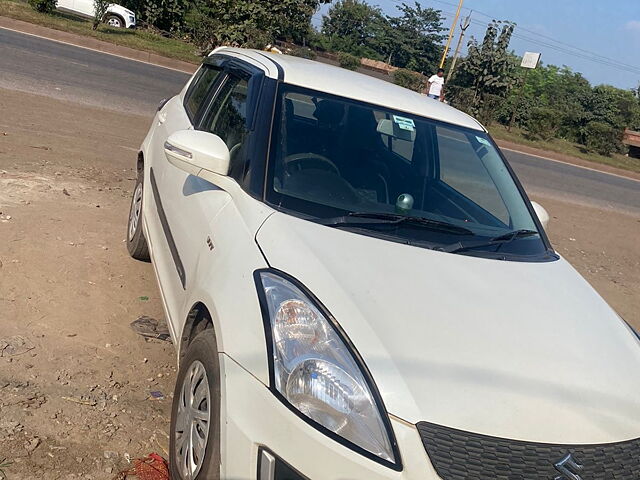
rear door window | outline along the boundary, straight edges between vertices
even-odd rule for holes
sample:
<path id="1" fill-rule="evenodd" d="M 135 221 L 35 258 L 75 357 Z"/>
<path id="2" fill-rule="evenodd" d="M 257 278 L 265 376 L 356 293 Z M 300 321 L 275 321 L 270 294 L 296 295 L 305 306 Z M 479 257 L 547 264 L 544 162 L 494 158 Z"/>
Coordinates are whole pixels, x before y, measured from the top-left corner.
<path id="1" fill-rule="evenodd" d="M 186 112 L 192 123 L 195 123 L 199 113 L 208 95 L 216 81 L 220 73 L 220 69 L 207 65 L 203 65 L 190 86 L 185 96 L 184 105 Z"/>

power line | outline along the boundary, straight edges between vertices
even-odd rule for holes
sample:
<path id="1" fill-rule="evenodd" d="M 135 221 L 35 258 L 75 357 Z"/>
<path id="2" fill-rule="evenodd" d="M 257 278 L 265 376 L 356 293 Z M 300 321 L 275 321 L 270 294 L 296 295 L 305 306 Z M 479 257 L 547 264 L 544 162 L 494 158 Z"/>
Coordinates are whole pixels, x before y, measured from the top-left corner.
<path id="1" fill-rule="evenodd" d="M 592 62 L 600 65 L 635 74 L 640 74 L 640 69 L 636 66 L 581 48 L 529 29 L 518 26 L 516 30 L 513 34 L 514 38 L 564 54 Z M 470 22 L 475 26 L 480 27 L 485 31 L 489 21 L 492 21 L 499 17 L 490 15 L 484 12 L 473 9 L 464 6 L 463 9 L 471 12 L 475 15 L 479 15 L 490 20 L 484 21 L 473 18 Z M 445 0 L 429 0 L 433 2 L 458 8 L 457 4 L 449 2 Z M 317 11 L 313 17 L 321 21 L 324 15 Z M 454 12 L 444 10 L 440 10 L 441 13 L 450 16 L 455 16 Z M 392 2 L 398 4 L 406 3 L 406 0 L 389 0 Z M 521 34 L 520 30 L 534 36 L 537 38 Z"/>
<path id="2" fill-rule="evenodd" d="M 542 40 L 525 36 L 514 32 L 513 37 L 566 54 L 623 71 L 636 74 L 640 73 L 640 68 L 630 64 L 576 46 L 524 27 L 518 26 L 516 32 L 521 31 L 540 37 L 548 42 Z M 463 7 L 463 9 L 491 20 L 495 20 L 499 17 L 474 9 L 467 7 Z M 457 8 L 457 4 L 449 2 L 445 0 L 429 0 L 433 2 Z M 475 19 L 471 22 L 476 25 L 486 27 L 486 23 Z M 400 0 L 390 0 L 395 3 L 404 3 Z M 442 12 L 453 16 L 453 12 L 442 11 Z M 552 45 L 554 43 L 559 45 Z"/>
<path id="3" fill-rule="evenodd" d="M 516 33 L 513 36 L 560 52 L 570 54 L 593 62 L 598 63 L 634 73 L 640 73 L 640 69 L 635 66 L 597 53 L 568 43 L 538 32 L 521 26 L 517 26 L 517 31 L 522 31 L 540 37 L 535 39 Z M 473 9 L 473 12 L 489 19 L 493 20 L 498 17 Z M 453 6 L 456 5 L 442 0 L 430 0 L 435 2 Z M 548 42 L 553 42 L 563 47 L 552 45 Z M 538 38 L 548 40 L 547 44 Z M 476 24 L 482 23 L 475 20 Z M 472 10 L 466 7 L 467 10 Z"/>

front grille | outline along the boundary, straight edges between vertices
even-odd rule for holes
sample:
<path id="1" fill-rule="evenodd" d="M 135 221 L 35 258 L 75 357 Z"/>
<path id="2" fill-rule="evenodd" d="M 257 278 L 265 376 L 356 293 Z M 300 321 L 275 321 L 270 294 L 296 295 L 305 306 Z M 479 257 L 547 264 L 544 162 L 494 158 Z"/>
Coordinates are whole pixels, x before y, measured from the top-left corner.
<path id="1" fill-rule="evenodd" d="M 549 444 L 519 441 L 493 437 L 472 433 L 420 421 L 417 425 L 425 448 L 438 475 L 444 480 L 537 480 L 570 479 L 575 477 L 563 476 L 554 465 L 570 454 L 583 469 L 569 468 L 573 473 L 585 480 L 640 480 L 640 438 L 623 442 L 597 445 L 571 445 Z"/>

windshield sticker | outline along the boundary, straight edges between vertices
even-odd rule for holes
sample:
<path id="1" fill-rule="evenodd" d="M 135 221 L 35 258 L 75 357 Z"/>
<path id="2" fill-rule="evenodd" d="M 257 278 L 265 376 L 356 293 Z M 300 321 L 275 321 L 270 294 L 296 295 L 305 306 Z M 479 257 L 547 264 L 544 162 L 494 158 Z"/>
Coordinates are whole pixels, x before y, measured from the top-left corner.
<path id="1" fill-rule="evenodd" d="M 393 121 L 397 124 L 400 129 L 410 131 L 414 131 L 415 127 L 415 124 L 413 120 L 409 118 L 393 115 Z"/>
<path id="2" fill-rule="evenodd" d="M 491 143 L 486 139 L 478 136 L 474 137 L 476 138 L 478 142 L 486 146 L 491 146 Z"/>

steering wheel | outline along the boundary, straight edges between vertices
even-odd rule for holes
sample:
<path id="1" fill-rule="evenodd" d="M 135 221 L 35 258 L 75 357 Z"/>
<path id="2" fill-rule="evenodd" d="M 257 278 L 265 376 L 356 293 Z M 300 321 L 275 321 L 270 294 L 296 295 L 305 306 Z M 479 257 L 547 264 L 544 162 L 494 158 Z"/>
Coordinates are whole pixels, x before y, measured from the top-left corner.
<path id="1" fill-rule="evenodd" d="M 328 170 L 339 176 L 340 174 L 339 170 L 333 162 L 324 156 L 313 153 L 300 153 L 289 155 L 283 159 L 284 171 L 290 175 L 295 165 L 299 171 L 303 170 L 302 165 L 305 162 L 315 163 L 321 165 L 323 170 Z"/>

